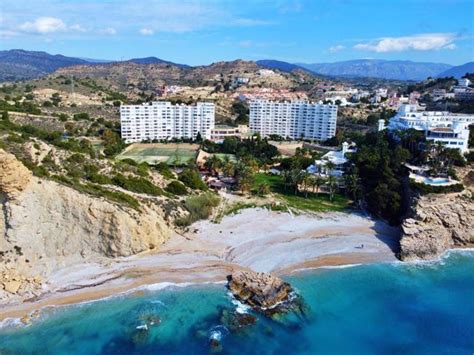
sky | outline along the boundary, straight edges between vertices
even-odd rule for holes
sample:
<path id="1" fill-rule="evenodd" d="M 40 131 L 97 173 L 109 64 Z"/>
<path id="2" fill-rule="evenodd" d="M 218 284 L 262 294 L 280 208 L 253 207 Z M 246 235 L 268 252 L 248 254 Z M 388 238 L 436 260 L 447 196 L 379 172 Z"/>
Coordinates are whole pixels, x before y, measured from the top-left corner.
<path id="1" fill-rule="evenodd" d="M 0 0 L 0 49 L 14 49 L 38 50 L 75 57 L 116 60 L 153 56 L 178 63 L 201 65 L 224 60 L 244 59 L 249 60 L 274 59 L 295 63 L 315 63 L 367 58 L 395 60 L 394 59 L 445 63 L 457 65 L 474 60 L 474 0 L 230 0 L 181 0 L 177 1 L 167 0 Z"/>

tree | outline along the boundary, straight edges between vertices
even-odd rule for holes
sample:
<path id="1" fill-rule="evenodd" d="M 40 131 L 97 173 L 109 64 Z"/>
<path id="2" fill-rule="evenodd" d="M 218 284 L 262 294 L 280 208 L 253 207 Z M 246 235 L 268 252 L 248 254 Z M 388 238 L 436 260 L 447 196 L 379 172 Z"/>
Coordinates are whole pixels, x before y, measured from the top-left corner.
<path id="1" fill-rule="evenodd" d="M 202 141 L 202 136 L 200 132 L 198 132 L 195 139 L 196 142 L 201 143 Z"/>
<path id="2" fill-rule="evenodd" d="M 2 120 L 5 121 L 9 121 L 9 115 L 8 111 L 3 111 L 1 117 Z"/>
<path id="3" fill-rule="evenodd" d="M 328 175 L 331 176 L 333 171 L 334 170 L 336 166 L 333 162 L 328 160 L 325 165 L 326 170 Z"/>
<path id="4" fill-rule="evenodd" d="M 220 159 L 215 155 L 212 155 L 207 157 L 205 163 L 204 162 L 204 166 L 211 174 L 212 175 L 217 175 L 220 169 L 221 169 L 222 163 Z"/>
<path id="5" fill-rule="evenodd" d="M 338 185 L 337 179 L 333 176 L 329 176 L 326 183 L 328 188 L 330 197 L 330 201 L 332 201 L 336 190 Z"/>
<path id="6" fill-rule="evenodd" d="M 225 176 L 233 176 L 235 173 L 235 168 L 234 163 L 230 160 L 229 156 L 224 156 L 224 158 L 222 164 L 222 172 L 223 172 Z"/>
<path id="7" fill-rule="evenodd" d="M 251 188 L 254 181 L 254 175 L 252 171 L 249 167 L 245 166 L 241 167 L 243 168 L 237 170 L 237 183 L 239 190 L 243 193 L 250 191 Z"/>
<path id="8" fill-rule="evenodd" d="M 352 197 L 354 201 L 356 201 L 360 190 L 358 177 L 356 173 L 351 173 L 353 174 L 347 174 L 344 179 L 345 181 L 346 190 Z"/>
<path id="9" fill-rule="evenodd" d="M 320 187 L 326 183 L 326 179 L 320 176 L 316 176 L 313 182 L 313 191 L 314 193 L 314 188 L 316 188 L 316 193 L 320 193 L 319 192 Z"/>
<path id="10" fill-rule="evenodd" d="M 305 198 L 309 197 L 308 196 L 308 189 L 310 185 L 311 187 L 313 177 L 312 175 L 305 171 L 302 173 L 301 181 L 302 180 L 303 187 L 305 194 Z"/>

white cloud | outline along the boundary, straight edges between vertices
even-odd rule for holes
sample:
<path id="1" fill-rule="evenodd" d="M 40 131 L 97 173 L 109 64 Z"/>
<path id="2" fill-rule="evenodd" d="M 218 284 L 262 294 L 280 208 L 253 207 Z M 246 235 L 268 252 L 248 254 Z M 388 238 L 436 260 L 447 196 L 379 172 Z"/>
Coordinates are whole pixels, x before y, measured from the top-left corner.
<path id="1" fill-rule="evenodd" d="M 86 32 L 86 28 L 85 30 L 81 25 L 77 24 L 75 24 L 71 26 L 68 28 L 72 31 L 82 32 L 82 33 Z"/>
<path id="2" fill-rule="evenodd" d="M 100 34 L 107 35 L 113 35 L 117 34 L 117 33 L 116 29 L 111 27 L 106 27 L 108 28 L 105 28 L 99 31 Z"/>
<path id="3" fill-rule="evenodd" d="M 31 22 L 26 22 L 19 26 L 20 31 L 31 33 L 46 34 L 58 32 L 62 32 L 67 31 L 67 27 L 65 23 L 61 19 L 53 17 L 40 17 L 35 20 Z"/>
<path id="4" fill-rule="evenodd" d="M 146 36 L 153 35 L 154 33 L 155 32 L 151 29 L 147 28 L 143 28 L 139 30 L 139 33 Z"/>
<path id="5" fill-rule="evenodd" d="M 332 46 L 329 48 L 329 52 L 334 53 L 338 52 L 346 48 L 345 46 L 341 45 L 334 45 L 336 46 Z"/>
<path id="6" fill-rule="evenodd" d="M 399 52 L 411 50 L 424 51 L 446 49 L 453 49 L 457 46 L 453 43 L 456 37 L 453 33 L 427 33 L 401 37 L 384 37 L 368 43 L 359 43 L 354 46 L 355 49 L 372 51 L 380 53 L 389 52 Z"/>

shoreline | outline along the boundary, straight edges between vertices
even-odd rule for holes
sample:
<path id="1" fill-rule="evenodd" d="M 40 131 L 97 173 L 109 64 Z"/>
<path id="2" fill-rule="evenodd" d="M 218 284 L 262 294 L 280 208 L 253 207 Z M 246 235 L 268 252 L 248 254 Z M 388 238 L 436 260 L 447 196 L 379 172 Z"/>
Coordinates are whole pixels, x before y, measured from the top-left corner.
<path id="1" fill-rule="evenodd" d="M 17 305 L 13 306 L 5 312 L 0 314 L 0 328 L 9 327 L 13 325 L 17 327 L 24 327 L 30 325 L 21 321 L 22 317 L 31 316 L 36 312 L 40 313 L 49 309 L 61 307 L 72 307 L 95 302 L 99 302 L 118 297 L 133 297 L 133 295 L 141 296 L 146 292 L 153 292 L 171 287 L 182 288 L 186 287 L 225 284 L 225 279 L 218 278 L 214 279 L 194 279 L 193 281 L 179 282 L 168 281 L 163 280 L 155 282 L 144 279 L 131 285 L 125 284 L 112 288 L 73 293 L 63 297 L 57 297 L 45 298 L 37 302 Z M 452 253 L 474 253 L 474 245 L 471 247 L 457 247 L 446 250 L 446 252 L 438 258 L 432 260 L 428 260 L 405 262 L 398 260 L 386 261 L 375 258 L 364 258 L 364 255 L 336 255 L 307 262 L 305 268 L 300 268 L 295 265 L 294 269 L 289 269 L 282 274 L 277 275 L 281 277 L 296 275 L 296 274 L 310 272 L 316 270 L 327 270 L 354 267 L 365 265 L 384 263 L 407 265 L 427 265 L 435 263 L 440 263 Z M 339 260 L 334 263 L 328 263 L 328 260 Z"/>
<path id="2" fill-rule="evenodd" d="M 382 222 L 360 215 L 347 213 L 329 213 L 314 215 L 305 214 L 293 216 L 287 213 L 275 212 L 255 208 L 241 211 L 237 214 L 225 217 L 219 225 L 206 220 L 193 224 L 188 232 L 183 235 L 176 234 L 155 253 L 146 255 L 139 255 L 102 262 L 74 264 L 57 271 L 50 275 L 43 293 L 37 298 L 6 303 L 0 306 L 0 321 L 10 318 L 21 318 L 39 309 L 52 306 L 61 306 L 93 301 L 128 293 L 139 292 L 139 288 L 161 283 L 180 284 L 196 284 L 225 282 L 227 276 L 235 270 L 249 268 L 256 271 L 271 272 L 280 276 L 314 268 L 397 261 L 393 247 L 398 241 L 398 231 Z"/>

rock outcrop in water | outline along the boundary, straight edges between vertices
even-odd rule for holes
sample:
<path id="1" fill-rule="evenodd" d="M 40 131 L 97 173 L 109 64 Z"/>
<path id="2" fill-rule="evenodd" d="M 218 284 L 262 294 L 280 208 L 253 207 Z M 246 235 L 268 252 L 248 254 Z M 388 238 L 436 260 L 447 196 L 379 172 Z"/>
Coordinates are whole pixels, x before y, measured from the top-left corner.
<path id="1" fill-rule="evenodd" d="M 34 296 L 40 288 L 40 278 L 63 266 L 98 258 L 126 256 L 158 248 L 171 234 L 171 230 L 164 221 L 161 211 L 157 205 L 143 203 L 140 211 L 81 193 L 71 188 L 49 180 L 34 177 L 28 169 L 12 155 L 0 150 L 0 204 L 2 212 L 0 216 L 0 300 L 9 297 L 13 294 Z"/>
<path id="2" fill-rule="evenodd" d="M 266 313 L 271 312 L 277 312 L 284 309 L 292 301 L 293 291 L 292 287 L 281 279 L 270 274 L 251 271 L 238 271 L 228 276 L 228 287 L 235 298 L 241 302 L 251 306 L 254 310 Z"/>
<path id="3" fill-rule="evenodd" d="M 402 225 L 403 234 L 400 243 L 400 258 L 406 261 L 431 259 L 439 256 L 449 248 L 467 246 L 471 245 L 474 241 L 474 202 L 469 192 L 462 194 L 432 194 L 420 197 L 416 203 L 411 217 L 406 219 Z"/>

